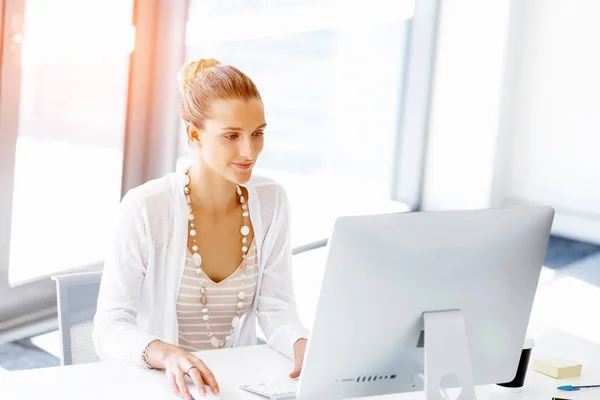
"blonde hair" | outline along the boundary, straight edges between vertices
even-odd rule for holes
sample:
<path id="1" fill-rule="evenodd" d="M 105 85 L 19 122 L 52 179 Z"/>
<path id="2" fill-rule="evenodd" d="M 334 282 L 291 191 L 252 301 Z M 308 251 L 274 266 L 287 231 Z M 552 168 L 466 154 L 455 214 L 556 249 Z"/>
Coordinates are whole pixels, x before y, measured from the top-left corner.
<path id="1" fill-rule="evenodd" d="M 201 59 L 184 64 L 179 70 L 178 79 L 180 91 L 180 96 L 178 104 L 178 114 L 184 121 L 194 124 L 197 128 L 202 128 L 205 120 L 209 115 L 211 103 L 216 100 L 239 99 L 248 100 L 252 98 L 261 98 L 257 88 L 249 77 L 233 66 L 225 65 L 214 59 Z"/>

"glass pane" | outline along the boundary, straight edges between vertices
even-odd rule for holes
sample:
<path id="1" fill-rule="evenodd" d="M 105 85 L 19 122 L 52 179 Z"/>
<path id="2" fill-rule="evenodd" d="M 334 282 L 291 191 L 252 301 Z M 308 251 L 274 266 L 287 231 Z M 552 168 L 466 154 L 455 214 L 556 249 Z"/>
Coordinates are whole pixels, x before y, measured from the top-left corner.
<path id="1" fill-rule="evenodd" d="M 102 260 L 109 232 L 120 198 L 124 136 L 130 55 L 134 44 L 134 29 L 132 25 L 133 0 L 55 0 L 50 2 L 42 0 L 26 0 L 24 20 L 24 40 L 22 49 L 20 106 L 13 205 L 9 278 L 11 285 Z"/>
<path id="2" fill-rule="evenodd" d="M 239 68 L 250 76 L 258 86 L 265 104 L 268 126 L 265 138 L 265 148 L 257 164 L 256 173 L 273 177 L 286 186 L 292 205 L 294 225 L 293 242 L 297 244 L 328 236 L 335 216 L 407 209 L 391 202 L 391 186 L 403 86 L 403 72 L 407 25 L 414 12 L 414 1 L 328 1 L 324 0 L 248 1 L 243 8 L 238 7 L 239 1 L 191 0 L 186 39 L 187 60 L 212 57 Z M 187 162 L 187 144 L 182 126 L 179 165 Z"/>

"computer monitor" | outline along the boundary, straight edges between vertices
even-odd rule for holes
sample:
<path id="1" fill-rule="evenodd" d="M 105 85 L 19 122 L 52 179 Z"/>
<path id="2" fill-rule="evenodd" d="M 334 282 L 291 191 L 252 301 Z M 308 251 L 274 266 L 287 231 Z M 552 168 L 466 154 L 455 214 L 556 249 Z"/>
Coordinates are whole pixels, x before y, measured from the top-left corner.
<path id="1" fill-rule="evenodd" d="M 314 324 L 309 339 L 297 393 L 298 400 L 329 400 L 425 390 L 428 399 L 443 399 L 438 388 L 449 378 L 458 378 L 465 399 L 474 398 L 473 385 L 509 382 L 515 377 L 554 216 L 553 208 L 540 206 L 499 209 L 422 212 L 338 218 L 334 226 Z"/>

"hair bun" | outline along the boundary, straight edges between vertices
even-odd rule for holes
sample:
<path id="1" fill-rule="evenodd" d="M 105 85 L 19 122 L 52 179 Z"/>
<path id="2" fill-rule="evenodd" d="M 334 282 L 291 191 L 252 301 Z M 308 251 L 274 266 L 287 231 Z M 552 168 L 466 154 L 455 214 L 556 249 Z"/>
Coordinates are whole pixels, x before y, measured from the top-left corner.
<path id="1" fill-rule="evenodd" d="M 192 61 L 185 64 L 180 68 L 178 75 L 178 80 L 179 86 L 181 91 L 185 91 L 200 71 L 222 64 L 218 60 L 210 58 L 208 59 L 200 59 L 196 61 Z"/>

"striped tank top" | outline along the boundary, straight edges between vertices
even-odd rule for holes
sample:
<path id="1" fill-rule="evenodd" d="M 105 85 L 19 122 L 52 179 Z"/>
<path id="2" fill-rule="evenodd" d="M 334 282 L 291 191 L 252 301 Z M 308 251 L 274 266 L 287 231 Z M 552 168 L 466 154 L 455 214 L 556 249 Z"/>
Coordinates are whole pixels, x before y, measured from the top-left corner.
<path id="1" fill-rule="evenodd" d="M 198 275 L 192 261 L 190 252 L 187 248 L 186 262 L 176 305 L 179 334 L 179 346 L 189 352 L 215 348 L 208 333 L 212 333 L 219 342 L 225 340 L 230 334 L 233 319 L 238 308 L 241 312 L 240 317 L 250 310 L 256 290 L 258 269 L 256 242 L 253 240 L 246 257 L 235 271 L 222 281 L 217 284 L 209 278 L 203 270 Z M 200 288 L 203 283 L 205 287 L 207 302 L 206 306 L 201 303 L 201 296 Z M 243 305 L 241 309 L 237 306 L 240 301 L 238 297 L 239 291 L 244 291 L 246 295 L 242 301 Z M 208 308 L 209 321 L 204 321 L 202 309 Z M 225 347 L 231 347 L 233 340 L 228 340 Z"/>

